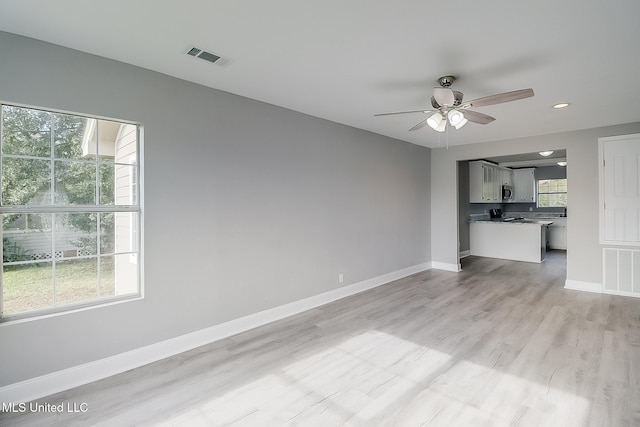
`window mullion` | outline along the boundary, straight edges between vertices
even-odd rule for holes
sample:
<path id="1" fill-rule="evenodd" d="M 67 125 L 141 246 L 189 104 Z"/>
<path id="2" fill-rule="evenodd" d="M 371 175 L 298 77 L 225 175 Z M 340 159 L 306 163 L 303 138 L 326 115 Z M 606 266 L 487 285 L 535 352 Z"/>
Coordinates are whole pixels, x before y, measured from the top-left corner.
<path id="1" fill-rule="evenodd" d="M 49 184 L 50 192 L 50 205 L 55 205 L 55 193 L 57 189 L 55 183 L 55 141 L 54 118 L 53 114 L 50 113 L 49 132 L 50 130 L 50 186 Z M 52 306 L 57 307 L 56 294 L 56 258 L 55 254 L 56 226 L 55 228 L 56 220 L 56 214 L 52 212 L 51 216 L 52 220 L 51 227 L 52 236 L 51 249 L 51 265 L 52 297 Z"/>
<path id="2" fill-rule="evenodd" d="M 51 227 L 52 231 L 51 238 L 52 238 L 51 245 L 51 262 L 52 274 L 51 278 L 52 282 L 52 288 L 53 296 L 52 300 L 54 308 L 57 304 L 56 297 L 56 256 L 55 252 L 56 248 L 55 246 L 56 234 L 56 228 L 55 226 L 57 218 L 54 212 L 52 215 L 52 220 Z"/>
<path id="3" fill-rule="evenodd" d="M 50 195 L 50 204 L 53 205 L 55 204 L 55 193 L 56 189 L 55 182 L 55 163 L 54 159 L 55 149 L 54 123 L 53 114 L 50 114 L 50 119 L 49 123 L 50 129 L 50 175 L 50 184 L 49 186 L 51 194 Z"/>
<path id="4" fill-rule="evenodd" d="M 100 205 L 100 200 L 101 195 L 100 186 L 100 170 L 99 166 L 100 152 L 100 123 L 98 120 L 96 123 L 96 147 L 95 168 L 96 172 L 95 173 L 95 204 Z"/>
<path id="5" fill-rule="evenodd" d="M 0 206 L 0 214 L 22 213 L 26 214 L 45 213 L 50 213 L 57 212 L 59 213 L 70 212 L 140 212 L 140 206 L 118 205 L 103 205 L 103 206 L 87 205 L 49 206 Z"/>
<path id="6" fill-rule="evenodd" d="M 102 214 L 98 212 L 97 217 L 96 243 L 97 245 L 96 251 L 97 257 L 96 261 L 97 275 L 97 290 L 98 298 L 102 297 L 101 296 L 101 288 L 100 284 L 101 276 L 101 244 Z"/>

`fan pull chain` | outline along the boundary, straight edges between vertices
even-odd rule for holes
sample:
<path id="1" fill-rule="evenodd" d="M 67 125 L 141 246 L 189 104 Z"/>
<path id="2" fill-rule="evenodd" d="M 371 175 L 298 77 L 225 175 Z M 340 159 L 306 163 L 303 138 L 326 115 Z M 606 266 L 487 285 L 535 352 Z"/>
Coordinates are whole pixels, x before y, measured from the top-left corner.
<path id="1" fill-rule="evenodd" d="M 446 148 L 448 151 L 449 145 L 449 130 L 450 126 L 448 124 L 445 129 L 446 133 Z"/>

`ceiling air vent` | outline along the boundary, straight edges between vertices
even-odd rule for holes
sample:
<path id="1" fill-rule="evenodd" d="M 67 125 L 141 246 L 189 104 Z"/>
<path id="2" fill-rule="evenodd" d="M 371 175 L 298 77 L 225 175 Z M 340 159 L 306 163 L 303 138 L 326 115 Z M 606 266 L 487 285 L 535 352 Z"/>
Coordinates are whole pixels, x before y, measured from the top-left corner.
<path id="1" fill-rule="evenodd" d="M 210 62 L 220 66 L 224 66 L 228 65 L 229 61 L 217 55 L 203 50 L 196 47 L 192 47 L 187 53 L 188 55 L 196 57 Z"/>
<path id="2" fill-rule="evenodd" d="M 192 56 L 196 56 L 203 51 L 195 47 L 193 47 L 186 53 Z"/>

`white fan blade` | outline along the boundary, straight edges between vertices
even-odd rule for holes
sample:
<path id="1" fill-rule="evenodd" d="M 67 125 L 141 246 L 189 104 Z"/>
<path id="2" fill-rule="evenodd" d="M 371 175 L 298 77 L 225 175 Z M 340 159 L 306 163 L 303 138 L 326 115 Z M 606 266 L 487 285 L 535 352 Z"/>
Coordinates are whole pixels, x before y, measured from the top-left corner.
<path id="1" fill-rule="evenodd" d="M 453 106 L 455 101 L 454 94 L 452 90 L 448 88 L 436 87 L 433 92 L 433 95 L 437 103 L 441 106 Z"/>
<path id="2" fill-rule="evenodd" d="M 476 111 L 465 110 L 464 112 L 464 116 L 468 121 L 480 124 L 487 124 L 495 120 L 495 118 L 491 116 L 482 113 L 474 112 Z"/>
<path id="3" fill-rule="evenodd" d="M 470 101 L 464 103 L 471 107 L 479 107 L 498 104 L 513 101 L 530 97 L 534 96 L 534 91 L 530 88 L 488 96 L 480 98 Z"/>
<path id="4" fill-rule="evenodd" d="M 427 120 L 430 118 L 428 117 L 418 123 L 410 129 L 408 130 L 410 131 L 414 131 L 419 129 L 423 127 L 427 124 Z"/>
<path id="5" fill-rule="evenodd" d="M 413 110 L 396 112 L 378 113 L 374 114 L 374 116 L 379 116 L 396 115 L 400 114 L 419 113 L 428 113 L 432 111 L 430 110 L 426 110 L 422 109 L 424 110 Z"/>

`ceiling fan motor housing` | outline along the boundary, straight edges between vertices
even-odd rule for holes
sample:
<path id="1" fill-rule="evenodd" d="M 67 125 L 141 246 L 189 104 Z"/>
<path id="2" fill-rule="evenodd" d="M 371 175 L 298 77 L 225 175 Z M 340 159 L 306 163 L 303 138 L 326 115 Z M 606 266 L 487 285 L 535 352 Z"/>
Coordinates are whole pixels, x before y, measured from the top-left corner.
<path id="1" fill-rule="evenodd" d="M 456 79 L 455 76 L 450 75 L 448 76 L 444 76 L 439 78 L 438 81 L 441 87 L 447 88 L 451 86 L 455 80 Z"/>

